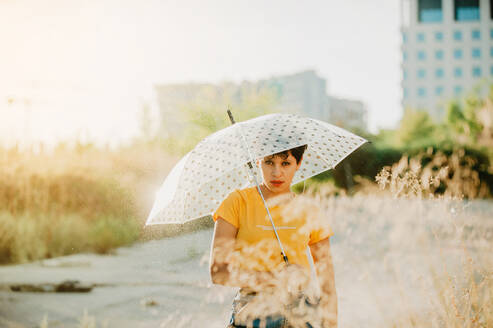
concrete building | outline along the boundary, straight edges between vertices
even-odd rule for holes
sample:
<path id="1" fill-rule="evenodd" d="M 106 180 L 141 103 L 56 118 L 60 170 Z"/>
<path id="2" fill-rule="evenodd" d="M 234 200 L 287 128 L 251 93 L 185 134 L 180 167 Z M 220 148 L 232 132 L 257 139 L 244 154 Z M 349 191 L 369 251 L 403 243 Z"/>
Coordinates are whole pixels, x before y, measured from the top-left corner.
<path id="1" fill-rule="evenodd" d="M 434 120 L 440 120 L 444 117 L 446 101 L 455 97 L 460 97 L 483 78 L 492 78 L 493 71 L 493 0 L 401 0 L 402 42 L 402 104 L 403 108 L 411 107 L 428 111 Z"/>
<path id="2" fill-rule="evenodd" d="M 309 70 L 291 75 L 276 77 L 259 82 L 260 85 L 266 85 L 270 87 L 276 88 L 279 98 L 279 106 L 283 111 L 294 112 L 324 121 L 346 128 L 357 128 L 364 131 L 367 131 L 367 110 L 364 104 L 360 101 L 338 98 L 331 96 L 327 94 L 327 84 L 326 80 L 318 76 L 315 71 Z"/>
<path id="3" fill-rule="evenodd" d="M 367 131 L 367 123 L 368 119 L 366 106 L 361 101 L 338 98 L 330 96 L 328 98 L 329 108 L 328 121 L 332 124 L 343 127 L 348 128 L 355 128 L 363 131 Z"/>
<path id="4" fill-rule="evenodd" d="M 320 77 L 313 70 L 309 70 L 289 75 L 274 77 L 264 80 L 258 81 L 259 86 L 275 90 L 277 94 L 279 102 L 279 110 L 286 112 L 298 113 L 304 115 L 321 120 L 326 121 L 330 121 L 329 108 L 329 104 L 327 94 L 327 85 L 326 80 Z"/>
<path id="5" fill-rule="evenodd" d="M 301 114 L 331 123 L 346 128 L 356 128 L 367 131 L 367 111 L 363 103 L 359 101 L 335 98 L 327 95 L 327 84 L 326 80 L 318 76 L 315 71 L 310 70 L 290 75 L 280 76 L 254 82 L 245 81 L 239 84 L 225 83 L 217 85 L 211 84 L 190 84 L 160 85 L 154 86 L 161 119 L 161 129 L 167 134 L 173 135 L 180 132 L 186 122 L 184 117 L 180 116 L 180 109 L 184 106 L 216 106 L 222 103 L 226 109 L 225 100 L 235 108 L 242 107 L 241 105 L 250 94 L 261 94 L 262 90 L 266 90 L 275 97 L 275 111 Z"/>

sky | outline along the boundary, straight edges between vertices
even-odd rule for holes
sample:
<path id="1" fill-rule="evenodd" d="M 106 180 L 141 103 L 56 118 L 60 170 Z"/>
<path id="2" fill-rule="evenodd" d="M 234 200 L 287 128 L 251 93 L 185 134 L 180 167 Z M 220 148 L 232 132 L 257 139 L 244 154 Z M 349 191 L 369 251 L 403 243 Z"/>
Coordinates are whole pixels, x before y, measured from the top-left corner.
<path id="1" fill-rule="evenodd" d="M 17 140 L 43 140 L 49 142 L 73 138 L 115 143 L 128 139 L 139 132 L 138 113 L 143 103 L 153 101 L 153 84 L 160 83 L 208 82 L 213 83 L 251 81 L 312 69 L 327 82 L 329 95 L 364 101 L 369 112 L 369 127 L 371 131 L 395 126 L 402 114 L 400 103 L 399 1 L 395 0 L 358 0 L 336 1 L 251 0 L 247 1 L 231 0 L 86 0 L 82 1 L 68 0 L 0 0 L 0 144 Z"/>

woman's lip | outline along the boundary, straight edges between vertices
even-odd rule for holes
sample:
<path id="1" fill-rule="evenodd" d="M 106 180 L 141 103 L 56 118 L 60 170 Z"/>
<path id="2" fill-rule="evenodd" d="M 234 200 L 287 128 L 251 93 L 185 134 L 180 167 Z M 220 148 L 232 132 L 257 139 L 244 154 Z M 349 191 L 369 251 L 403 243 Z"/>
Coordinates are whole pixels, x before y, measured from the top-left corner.
<path id="1" fill-rule="evenodd" d="M 281 184 L 284 182 L 282 181 L 271 181 L 272 184 Z"/>

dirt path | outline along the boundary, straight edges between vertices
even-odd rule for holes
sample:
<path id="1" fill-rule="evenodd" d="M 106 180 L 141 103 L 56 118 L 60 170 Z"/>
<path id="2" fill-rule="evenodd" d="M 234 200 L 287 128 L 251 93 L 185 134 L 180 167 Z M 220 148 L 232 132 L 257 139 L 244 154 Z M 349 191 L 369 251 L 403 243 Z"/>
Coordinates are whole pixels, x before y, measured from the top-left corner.
<path id="1" fill-rule="evenodd" d="M 20 326 L 31 327 L 41 324 L 44 314 L 48 315 L 49 327 L 59 327 L 76 326 L 83 316 L 84 309 L 100 323 L 107 321 L 109 327 L 157 327 L 164 321 L 193 314 L 192 322 L 207 322 L 210 327 L 219 327 L 226 320 L 229 300 L 234 291 L 209 286 L 206 264 L 200 266 L 200 261 L 210 242 L 210 231 L 203 231 L 175 238 L 138 244 L 131 247 L 118 249 L 114 255 L 100 256 L 92 254 L 79 254 L 27 264 L 0 267 L 0 326 L 19 324 Z M 58 283 L 68 279 L 97 285 L 90 293 L 52 293 L 12 292 L 7 289 L 10 285 L 24 283 L 36 284 L 45 283 Z M 210 295 L 217 288 L 225 297 L 223 305 Z"/>

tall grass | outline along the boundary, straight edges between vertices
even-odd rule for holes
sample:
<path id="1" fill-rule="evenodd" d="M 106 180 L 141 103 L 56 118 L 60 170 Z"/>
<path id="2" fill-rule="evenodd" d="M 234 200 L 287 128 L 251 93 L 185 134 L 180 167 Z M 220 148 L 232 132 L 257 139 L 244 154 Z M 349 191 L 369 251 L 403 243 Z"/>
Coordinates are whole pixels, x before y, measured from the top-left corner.
<path id="1" fill-rule="evenodd" d="M 386 167 L 375 177 L 382 190 L 390 192 L 393 198 L 404 198 L 416 200 L 418 204 L 433 200 L 452 204 L 449 210 L 431 219 L 436 222 L 427 233 L 430 238 L 423 239 L 419 246 L 430 254 L 438 250 L 440 255 L 437 262 L 437 257 L 423 256 L 424 263 L 430 267 L 431 284 L 427 285 L 424 302 L 429 303 L 428 311 L 408 313 L 389 325 L 395 327 L 493 327 L 493 257 L 490 252 L 493 247 L 493 224 L 491 220 L 491 213 L 477 216 L 466 214 L 465 208 L 469 205 L 463 199 L 472 199 L 490 196 L 487 188 L 480 180 L 477 173 L 471 168 L 474 163 L 472 159 L 466 156 L 462 150 L 456 150 L 448 157 L 440 152 L 432 156 L 431 152 L 419 154 L 413 158 L 404 157 L 391 167 Z M 454 267 L 449 257 L 453 254 L 460 260 L 461 265 Z M 449 248 L 455 248 L 459 251 L 451 253 Z M 423 166 L 423 159 L 426 155 L 428 159 Z M 414 218 L 419 222 L 421 218 Z"/>
<path id="2" fill-rule="evenodd" d="M 13 149 L 0 149 L 0 231 L 0 263 L 17 263 L 87 251 L 105 253 L 116 247 L 134 242 L 141 234 L 144 220 L 153 198 L 153 192 L 162 181 L 162 177 L 156 177 L 156 172 L 163 176 L 176 160 L 158 149 L 141 147 L 125 148 L 116 151 L 79 146 L 74 148 L 60 146 L 56 150 L 36 152 Z"/>
<path id="3" fill-rule="evenodd" d="M 361 271 L 361 278 L 368 285 L 373 285 L 374 295 L 372 302 L 377 303 L 384 321 L 377 325 L 383 327 L 493 327 L 493 223 L 490 211 L 492 206 L 490 201 L 470 201 L 485 196 L 488 192 L 471 168 L 472 162 L 458 149 L 450 155 L 425 153 L 412 157 L 405 156 L 392 166 L 386 167 L 377 175 L 375 182 L 360 178 L 360 184 L 352 198 L 332 184 L 311 184 L 305 193 L 317 198 L 327 211 L 327 218 L 336 233 L 336 246 L 339 238 L 347 239 L 341 252 L 347 258 L 360 257 L 366 259 L 363 265 L 346 269 Z M 378 290 L 382 278 L 374 273 L 382 270 L 378 266 L 384 267 L 383 272 L 393 272 L 393 278 L 386 277 L 383 283 L 387 285 L 397 284 L 398 288 L 390 296 Z M 335 266 L 345 266 L 346 259 L 336 260 Z M 374 261 L 378 269 L 371 269 L 366 266 Z M 469 208 L 478 207 L 474 211 Z"/>
<path id="4" fill-rule="evenodd" d="M 358 279 L 351 283 L 369 287 L 374 292 L 366 302 L 376 304 L 384 321 L 376 325 L 368 323 L 370 327 L 493 327 L 493 259 L 490 252 L 493 247 L 493 224 L 490 213 L 480 211 L 470 212 L 471 200 L 481 195 L 481 189 L 462 152 L 458 151 L 448 157 L 442 154 L 421 154 L 415 157 L 406 156 L 392 166 L 384 168 L 374 181 L 362 180 L 359 187 L 351 197 L 333 184 L 320 183 L 308 185 L 303 196 L 299 197 L 298 210 L 311 210 L 314 199 L 324 210 L 325 218 L 336 234 L 331 240 L 336 271 L 353 275 L 358 271 Z M 97 233 L 103 234 L 116 228 L 104 226 L 119 222 L 115 219 L 100 225 L 97 218 L 80 220 L 71 216 L 65 216 L 67 222 L 73 219 L 80 223 L 67 223 L 66 233 L 63 227 L 53 228 L 52 240 L 58 240 L 58 248 L 69 251 L 74 247 L 69 242 Z M 186 316 L 177 316 L 173 314 L 163 319 L 162 326 L 187 327 L 193 320 Z M 278 284 L 285 295 L 288 285 L 298 282 L 289 275 Z M 262 311 L 279 303 L 280 297 L 263 299 L 266 304 L 260 304 Z M 125 172 L 139 171 L 139 164 L 131 169 L 133 161 L 129 158 L 127 164 L 122 161 L 118 161 Z M 140 179 L 146 179 L 147 174 L 141 171 L 137 179 L 128 174 L 127 178 L 132 186 Z M 83 228 L 71 229 L 75 225 L 86 221 L 91 223 L 91 233 Z M 389 295 L 380 290 L 380 286 L 398 286 Z M 26 224 L 23 232 L 27 237 L 29 229 L 48 231 L 49 229 L 32 228 L 32 224 Z M 351 311 L 357 313 L 367 310 L 356 306 Z M 4 220 L 13 226 L 24 220 L 20 214 L 20 222 Z M 65 238 L 71 234 L 81 234 L 72 238 Z M 118 185 L 126 186 L 121 178 Z M 346 320 L 340 318 L 341 325 Z M 423 162 L 425 155 L 429 160 Z M 90 325 L 95 325 L 90 319 Z"/>
<path id="5" fill-rule="evenodd" d="M 429 152 L 419 154 L 413 157 L 405 156 L 393 165 L 383 169 L 374 181 L 362 180 L 359 187 L 351 197 L 331 183 L 313 183 L 308 185 L 303 196 L 299 196 L 295 208 L 287 211 L 292 214 L 313 210 L 313 199 L 324 208 L 326 221 L 336 233 L 331 242 L 335 250 L 334 265 L 342 275 L 359 276 L 352 284 L 361 286 L 366 291 L 359 294 L 362 300 L 353 299 L 357 303 L 376 304 L 381 319 L 379 323 L 367 322 L 365 326 L 382 327 L 493 327 L 493 255 L 493 223 L 491 219 L 491 204 L 484 200 L 472 202 L 488 193 L 472 167 L 473 162 L 459 149 L 449 155 Z M 279 282 L 279 289 L 259 299 L 251 308 L 252 313 L 265 313 L 266 309 L 284 310 L 281 302 L 287 290 L 304 281 L 290 277 Z M 246 249 L 246 253 L 259 254 L 267 262 L 271 253 L 276 257 L 278 250 L 273 239 L 273 246 L 267 249 L 260 244 L 260 249 L 251 246 Z M 342 324 L 349 324 L 348 317 L 369 310 L 355 306 L 341 318 Z M 303 322 L 303 315 L 314 316 L 306 311 L 301 317 L 291 317 L 292 322 Z M 283 313 L 287 316 L 294 315 L 289 311 Z M 374 294 L 368 295 L 368 289 Z"/>

